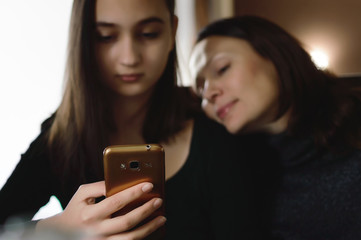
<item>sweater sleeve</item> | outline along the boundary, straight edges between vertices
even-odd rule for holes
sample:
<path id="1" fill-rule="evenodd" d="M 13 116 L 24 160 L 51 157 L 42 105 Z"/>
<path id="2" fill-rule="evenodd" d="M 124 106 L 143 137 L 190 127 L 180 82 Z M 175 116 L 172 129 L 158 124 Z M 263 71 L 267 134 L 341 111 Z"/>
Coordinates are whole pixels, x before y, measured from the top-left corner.
<path id="1" fill-rule="evenodd" d="M 3 187 L 0 192 L 0 224 L 4 224 L 10 217 L 19 217 L 25 221 L 30 220 L 39 209 L 48 202 L 52 194 L 52 178 L 50 161 L 47 152 L 46 136 L 47 128 L 43 128 L 40 134 L 30 145 L 26 152 L 23 154 L 15 169 Z"/>

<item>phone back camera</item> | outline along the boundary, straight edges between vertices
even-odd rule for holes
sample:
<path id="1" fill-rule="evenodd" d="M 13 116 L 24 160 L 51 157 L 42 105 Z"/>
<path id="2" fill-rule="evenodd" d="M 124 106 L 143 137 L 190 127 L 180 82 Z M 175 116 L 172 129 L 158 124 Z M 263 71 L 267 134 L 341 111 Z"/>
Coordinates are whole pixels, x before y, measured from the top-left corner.
<path id="1" fill-rule="evenodd" d="M 132 161 L 128 163 L 130 164 L 129 165 L 130 169 L 137 170 L 139 170 L 140 166 L 140 165 L 139 161 Z"/>

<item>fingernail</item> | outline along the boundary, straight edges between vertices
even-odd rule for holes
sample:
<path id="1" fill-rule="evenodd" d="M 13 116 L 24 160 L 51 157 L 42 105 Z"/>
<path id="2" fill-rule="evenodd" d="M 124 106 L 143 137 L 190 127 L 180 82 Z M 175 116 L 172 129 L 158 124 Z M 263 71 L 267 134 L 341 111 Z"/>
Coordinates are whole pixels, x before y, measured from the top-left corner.
<path id="1" fill-rule="evenodd" d="M 157 223 L 160 225 L 163 225 L 166 221 L 167 219 L 163 216 L 159 218 Z"/>
<path id="2" fill-rule="evenodd" d="M 148 183 L 144 185 L 143 184 L 142 191 L 146 193 L 150 191 L 153 187 L 153 184 L 149 183 Z"/>
<path id="3" fill-rule="evenodd" d="M 162 204 L 163 200 L 162 202 L 162 199 L 159 199 L 159 198 L 155 200 L 153 204 L 154 208 L 159 208 Z"/>

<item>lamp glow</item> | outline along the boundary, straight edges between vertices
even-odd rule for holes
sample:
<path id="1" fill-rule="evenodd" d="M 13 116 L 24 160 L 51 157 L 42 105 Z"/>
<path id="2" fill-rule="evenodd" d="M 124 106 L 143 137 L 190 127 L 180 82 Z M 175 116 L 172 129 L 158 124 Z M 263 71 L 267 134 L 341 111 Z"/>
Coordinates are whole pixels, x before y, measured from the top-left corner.
<path id="1" fill-rule="evenodd" d="M 325 69 L 329 66 L 329 59 L 327 55 L 327 54 L 320 50 L 315 50 L 310 53 L 312 60 L 315 64 L 317 68 L 324 70 Z"/>

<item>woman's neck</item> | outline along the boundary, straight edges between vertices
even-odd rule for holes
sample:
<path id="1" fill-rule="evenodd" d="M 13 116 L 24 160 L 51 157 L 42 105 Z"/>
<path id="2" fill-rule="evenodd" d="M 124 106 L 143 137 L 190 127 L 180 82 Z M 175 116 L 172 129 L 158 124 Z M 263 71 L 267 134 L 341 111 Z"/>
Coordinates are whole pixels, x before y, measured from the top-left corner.
<path id="1" fill-rule="evenodd" d="M 142 135 L 142 131 L 145 119 L 149 106 L 149 102 L 150 96 L 144 96 L 140 97 L 118 97 L 113 100 L 113 114 L 116 130 L 110 136 L 110 140 L 111 144 L 136 144 L 145 143 Z"/>
<path id="2" fill-rule="evenodd" d="M 267 130 L 266 130 L 269 134 L 274 135 L 284 132 L 287 129 L 290 117 L 291 112 L 289 109 L 286 113 L 274 122 L 268 126 Z"/>

